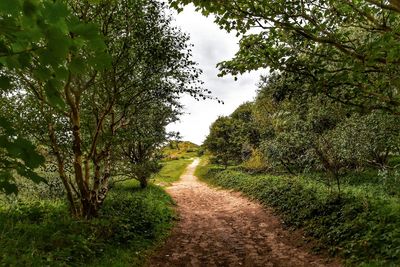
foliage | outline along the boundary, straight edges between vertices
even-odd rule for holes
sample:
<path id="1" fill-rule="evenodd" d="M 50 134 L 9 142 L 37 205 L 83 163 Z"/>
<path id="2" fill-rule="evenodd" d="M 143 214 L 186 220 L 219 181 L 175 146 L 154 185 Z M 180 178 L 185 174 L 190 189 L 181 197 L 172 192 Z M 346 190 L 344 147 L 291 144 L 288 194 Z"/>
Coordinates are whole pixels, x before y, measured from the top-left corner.
<path id="1" fill-rule="evenodd" d="M 45 265 L 60 266 L 70 265 L 79 266 L 108 266 L 117 264 L 121 266 L 137 266 L 142 265 L 146 255 L 170 230 L 174 216 L 171 206 L 171 199 L 164 191 L 157 187 L 151 185 L 145 190 L 139 190 L 137 182 L 130 182 L 117 185 L 110 194 L 105 203 L 100 217 L 92 220 L 77 220 L 70 217 L 65 202 L 45 200 L 43 201 L 21 202 L 15 207 L 2 207 L 0 213 L 0 265 L 15 266 L 41 266 Z"/>
<path id="2" fill-rule="evenodd" d="M 385 114 L 381 112 L 374 112 L 370 114 L 362 116 L 356 114 L 346 120 L 340 125 L 335 130 L 332 137 L 336 146 L 336 150 L 342 152 L 342 157 L 354 162 L 366 161 L 380 168 L 384 168 L 388 166 L 388 162 L 390 154 L 397 154 L 399 150 L 399 118 Z"/>
<path id="3" fill-rule="evenodd" d="M 199 150 L 199 146 L 191 142 L 187 141 L 175 141 L 171 140 L 169 143 L 162 148 L 162 152 L 163 158 L 167 160 L 171 159 L 172 160 L 176 159 L 191 158 L 197 156 L 197 151 Z"/>
<path id="4" fill-rule="evenodd" d="M 7 94 L 1 95 L 1 101 L 7 105 L 7 116 L 14 125 L 18 125 L 18 131 L 32 141 L 43 146 L 48 161 L 56 165 L 73 215 L 89 218 L 97 216 L 109 190 L 109 185 L 111 177 L 129 172 L 146 187 L 148 177 L 157 170 L 158 150 L 168 137 L 164 127 L 176 119 L 181 107 L 178 100 L 182 94 L 186 93 L 198 98 L 206 98 L 210 92 L 201 88 L 201 83 L 198 79 L 200 71 L 192 60 L 188 36 L 172 25 L 170 15 L 165 11 L 165 4 L 156 1 L 129 0 L 125 1 L 69 1 L 67 6 L 55 1 L 64 13 L 60 14 L 60 19 L 53 18 L 57 27 L 61 27 L 63 38 L 59 38 L 62 43 L 55 48 L 53 43 L 49 49 L 63 48 L 62 52 L 54 63 L 46 73 L 53 77 L 53 68 L 62 68 L 64 74 L 56 84 L 58 91 L 55 103 L 46 97 L 48 87 L 44 81 L 37 77 L 36 67 L 42 67 L 39 55 L 37 60 L 40 64 L 21 69 L 14 69 L 9 66 L 3 71 L 6 77 L 12 77 L 15 81 L 11 85 Z M 39 10 L 40 15 L 46 20 L 48 15 Z M 50 38 L 58 38 L 56 33 Z"/>
<path id="5" fill-rule="evenodd" d="M 9 96 L 12 92 L 12 88 L 21 85 L 21 79 L 29 79 L 21 74 L 32 73 L 30 78 L 41 84 L 41 88 L 35 91 L 41 100 L 58 109 L 64 108 L 65 104 L 61 96 L 61 90 L 63 86 L 69 83 L 69 73 L 74 71 L 78 61 L 80 66 L 100 70 L 108 65 L 109 61 L 105 49 L 104 43 L 100 35 L 96 24 L 83 22 L 73 15 L 65 4 L 60 1 L 47 1 L 17 0 L 13 1 L 3 1 L 0 5 L 0 97 Z M 0 169 L 0 190 L 8 193 L 17 193 L 14 177 L 14 171 L 32 181 L 39 182 L 44 180 L 36 174 L 33 170 L 44 163 L 43 157 L 35 151 L 35 145 L 27 138 L 22 136 L 11 120 L 2 114 L 0 121 Z M 83 60 L 82 55 L 78 55 L 84 48 L 86 52 Z M 68 60 L 70 54 L 74 54 L 74 60 Z"/>
<path id="6" fill-rule="evenodd" d="M 343 189 L 344 192 L 340 198 L 335 197 L 324 183 L 316 181 L 315 177 L 299 176 L 294 177 L 274 176 L 266 174 L 258 175 L 252 175 L 232 169 L 224 170 L 219 167 L 203 163 L 196 171 L 196 175 L 206 182 L 222 187 L 241 191 L 247 195 L 260 201 L 265 205 L 272 206 L 283 217 L 285 224 L 296 228 L 302 227 L 307 235 L 311 236 L 321 241 L 321 248 L 328 248 L 333 255 L 340 255 L 353 265 L 368 266 L 396 266 L 400 264 L 400 257 L 398 248 L 400 244 L 400 237 L 399 233 L 400 221 L 398 210 L 400 206 L 398 196 L 394 198 L 387 194 L 387 190 L 381 190 L 381 181 L 374 178 L 376 172 L 357 181 L 353 177 L 349 177 Z M 366 188 L 364 182 L 369 184 Z M 394 180 L 394 176 L 388 179 Z"/>
<path id="7" fill-rule="evenodd" d="M 109 61 L 105 52 L 106 48 L 102 39 L 97 25 L 93 23 L 87 23 L 78 19 L 62 1 L 46 1 L 17 0 L 15 1 L 3 1 L 0 7 L 2 29 L 0 37 L 0 67 L 2 71 L 1 94 L 11 89 L 12 84 L 18 82 L 18 78 L 4 72 L 12 70 L 17 75 L 24 72 L 32 73 L 34 80 L 44 84 L 43 92 L 39 92 L 41 97 L 45 97 L 52 105 L 61 107 L 65 105 L 61 97 L 60 89 L 68 82 L 70 72 L 75 72 L 78 63 L 80 68 L 91 68 L 100 70 L 107 66 Z M 70 53 L 74 54 L 74 59 L 69 62 Z M 83 48 L 86 52 L 84 56 L 79 55 Z"/>
<path id="8" fill-rule="evenodd" d="M 215 155 L 217 161 L 221 161 L 219 162 L 226 166 L 230 160 L 235 160 L 240 158 L 241 152 L 241 145 L 235 133 L 236 129 L 236 126 L 231 118 L 227 117 L 219 117 L 210 127 L 210 132 L 206 139 L 204 143 L 205 148 L 207 149 Z"/>
<path id="9" fill-rule="evenodd" d="M 241 162 L 249 158 L 252 152 L 252 149 L 258 145 L 259 141 L 259 133 L 253 119 L 253 111 L 252 113 L 253 104 L 249 102 L 241 105 L 228 117 L 219 117 L 210 127 L 210 132 L 203 144 L 206 149 L 213 153 L 217 161 L 222 162 L 226 167 L 229 162 Z"/>
<path id="10" fill-rule="evenodd" d="M 171 5 L 181 11 L 182 6 L 192 3 L 205 15 L 214 14 L 216 23 L 229 32 L 234 30 L 241 37 L 240 48 L 233 59 L 220 63 L 221 75 L 230 73 L 235 75 L 247 71 L 265 68 L 296 74 L 309 86 L 306 90 L 310 93 L 317 92 L 322 93 L 338 101 L 370 110 L 377 109 L 386 110 L 397 115 L 399 106 L 398 83 L 399 70 L 398 63 L 400 55 L 398 33 L 399 29 L 400 11 L 398 1 L 349 1 L 345 0 L 317 2 L 310 0 L 299 1 L 295 0 L 286 1 L 280 0 L 262 1 L 236 0 L 232 1 L 192 0 L 170 0 Z"/>
<path id="11" fill-rule="evenodd" d="M 37 152 L 34 145 L 28 140 L 18 135 L 11 123 L 4 117 L 0 116 L 0 192 L 4 192 L 7 194 L 18 194 L 18 188 L 15 181 L 14 171 L 19 175 L 28 179 L 36 183 L 43 182 L 47 182 L 44 178 L 38 175 L 34 170 L 44 163 L 44 157 Z"/>
<path id="12" fill-rule="evenodd" d="M 245 170 L 252 173 L 259 173 L 264 172 L 270 168 L 266 159 L 264 155 L 261 150 L 257 148 L 252 150 L 251 155 L 247 160 L 243 162 L 242 167 Z"/>
<path id="13" fill-rule="evenodd" d="M 398 153 L 399 124 L 397 116 L 388 114 L 382 111 L 378 111 L 363 113 L 357 112 L 345 106 L 320 95 L 316 97 L 309 97 L 306 102 L 288 97 L 284 98 L 269 111 L 268 129 L 269 135 L 264 138 L 261 146 L 264 150 L 267 157 L 272 165 L 279 163 L 291 172 L 291 168 L 298 170 L 317 170 L 324 169 L 336 178 L 348 170 L 366 167 L 372 164 L 384 169 L 387 165 L 388 155 Z M 255 105 L 257 106 L 277 92 L 275 87 L 269 94 L 267 88 L 262 88 Z M 268 86 L 274 86 L 274 79 Z"/>
<path id="14" fill-rule="evenodd" d="M 334 180 L 340 192 L 340 178 L 351 170 L 361 170 L 372 166 L 383 169 L 387 168 L 389 156 L 399 154 L 398 148 L 400 127 L 398 116 L 382 111 L 363 111 L 338 102 L 322 94 L 313 95 L 299 93 L 296 89 L 306 86 L 295 75 L 283 73 L 262 78 L 257 96 L 254 102 L 245 104 L 237 108 L 230 116 L 215 122 L 204 144 L 216 157 L 225 157 L 232 162 L 243 163 L 242 167 L 251 172 L 266 170 L 276 172 L 284 171 L 294 175 L 300 172 L 316 172 L 323 171 L 327 173 L 326 177 L 330 183 Z M 256 155 L 260 152 L 264 155 Z M 215 127 L 221 125 L 225 127 Z"/>
<path id="15" fill-rule="evenodd" d="M 167 141 L 168 137 L 165 130 L 166 125 L 175 119 L 175 112 L 168 107 L 162 108 L 162 104 L 160 102 L 157 107 L 155 106 L 148 105 L 146 109 L 140 111 L 140 115 L 131 119 L 130 125 L 123 130 L 124 132 L 119 136 L 118 149 L 121 153 L 122 157 L 117 168 L 118 172 L 122 171 L 125 176 L 131 177 L 139 181 L 142 188 L 146 188 L 148 180 L 151 176 L 159 171 L 161 167 L 159 161 L 162 155 L 162 151 L 161 147 L 163 143 Z"/>

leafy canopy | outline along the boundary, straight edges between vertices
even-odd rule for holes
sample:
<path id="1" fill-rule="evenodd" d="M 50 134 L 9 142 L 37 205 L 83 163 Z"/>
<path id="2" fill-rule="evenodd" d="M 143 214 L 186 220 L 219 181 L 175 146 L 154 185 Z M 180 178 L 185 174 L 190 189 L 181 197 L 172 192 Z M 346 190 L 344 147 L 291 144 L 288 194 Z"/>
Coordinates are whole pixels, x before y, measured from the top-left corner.
<path id="1" fill-rule="evenodd" d="M 400 9 L 398 1 L 352 0 L 324 1 L 300 0 L 258 0 L 254 1 L 244 0 L 223 1 L 201 0 L 170 0 L 171 5 L 179 10 L 186 4 L 192 3 L 205 15 L 213 14 L 217 23 L 227 31 L 236 31 L 241 38 L 239 50 L 233 59 L 219 63 L 221 75 L 230 74 L 236 75 L 248 71 L 265 68 L 280 71 L 294 72 L 300 74 L 304 80 L 313 84 L 312 90 L 324 93 L 337 101 L 367 109 L 382 109 L 399 115 L 400 97 L 398 93 L 400 72 L 399 66 L 400 58 L 399 40 L 400 20 Z"/>
<path id="2" fill-rule="evenodd" d="M 0 2 L 0 97 L 9 96 L 13 87 L 19 84 L 21 77 L 28 79 L 24 74 L 28 73 L 32 74 L 29 79 L 40 85 L 40 90 L 36 91 L 37 97 L 54 107 L 60 109 L 65 107 L 64 101 L 61 95 L 61 89 L 70 82 L 71 73 L 76 73 L 88 68 L 99 70 L 109 66 L 109 57 L 106 52 L 105 44 L 96 24 L 83 22 L 77 17 L 72 14 L 66 4 L 62 1 L 38 0 L 5 0 Z M 0 114 L 0 190 L 9 193 L 17 193 L 17 189 L 13 179 L 14 169 L 18 174 L 36 182 L 44 181 L 33 170 L 44 163 L 44 158 L 36 152 L 34 143 L 20 136 L 14 125 L 4 116 Z M 87 52 L 83 55 L 78 52 L 83 49 Z"/>

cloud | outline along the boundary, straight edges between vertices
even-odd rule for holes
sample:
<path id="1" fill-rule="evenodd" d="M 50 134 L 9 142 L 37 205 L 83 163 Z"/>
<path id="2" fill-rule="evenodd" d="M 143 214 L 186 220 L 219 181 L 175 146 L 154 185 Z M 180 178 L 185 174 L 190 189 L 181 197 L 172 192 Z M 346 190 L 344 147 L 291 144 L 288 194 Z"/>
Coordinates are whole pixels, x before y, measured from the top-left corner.
<path id="1" fill-rule="evenodd" d="M 187 96 L 183 97 L 181 101 L 185 108 L 185 113 L 181 118 L 179 122 L 169 125 L 166 130 L 180 132 L 184 139 L 199 144 L 203 142 L 209 131 L 209 127 L 220 115 L 228 115 L 234 111 L 241 103 L 252 100 L 256 94 L 258 80 L 261 73 L 260 71 L 256 72 L 248 73 L 238 77 L 238 82 L 229 76 L 223 77 L 217 77 L 219 72 L 216 66 L 219 62 L 230 59 L 234 56 L 238 49 L 238 44 L 239 40 L 234 33 L 229 33 L 220 29 L 218 25 L 214 23 L 212 16 L 206 17 L 195 11 L 194 6 L 187 6 L 183 12 L 179 14 L 173 14 L 176 20 L 174 24 L 190 35 L 190 42 L 194 44 L 193 51 L 193 58 L 199 65 L 203 72 L 201 79 L 205 82 L 204 86 L 212 91 L 214 96 L 224 101 L 224 106 L 213 100 L 197 101 Z"/>

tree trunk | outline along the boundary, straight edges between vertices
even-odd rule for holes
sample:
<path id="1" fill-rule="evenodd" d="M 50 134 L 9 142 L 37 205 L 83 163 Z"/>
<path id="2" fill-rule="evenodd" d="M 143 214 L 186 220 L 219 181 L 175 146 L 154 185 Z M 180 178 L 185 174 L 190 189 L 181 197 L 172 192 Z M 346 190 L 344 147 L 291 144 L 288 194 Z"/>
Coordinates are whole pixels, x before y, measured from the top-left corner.
<path id="1" fill-rule="evenodd" d="M 86 218 L 87 219 L 91 219 L 98 216 L 98 211 L 100 206 L 95 199 L 89 199 L 83 198 L 81 199 L 82 209 L 82 217 Z"/>
<path id="2" fill-rule="evenodd" d="M 52 149 L 57 161 L 58 172 L 67 194 L 67 198 L 70 206 L 70 211 L 73 216 L 78 216 L 79 214 L 79 210 L 76 206 L 71 187 L 68 181 L 65 171 L 64 161 L 60 152 L 55 134 L 53 126 L 50 122 L 48 125 L 49 135 L 50 140 Z"/>
<path id="3" fill-rule="evenodd" d="M 139 180 L 140 184 L 140 187 L 143 189 L 147 187 L 148 185 L 148 181 L 145 177 L 141 177 Z"/>
<path id="4" fill-rule="evenodd" d="M 74 167 L 75 181 L 78 186 L 80 196 L 81 208 L 82 215 L 86 218 L 92 218 L 93 214 L 97 214 L 97 208 L 92 207 L 91 198 L 91 193 L 89 188 L 89 184 L 87 180 L 84 176 L 82 144 L 81 130 L 80 111 L 80 93 L 77 91 L 72 91 L 68 84 L 65 89 L 66 99 L 68 104 L 71 110 L 70 115 L 70 121 L 72 128 L 72 147 L 74 159 L 73 166 Z"/>

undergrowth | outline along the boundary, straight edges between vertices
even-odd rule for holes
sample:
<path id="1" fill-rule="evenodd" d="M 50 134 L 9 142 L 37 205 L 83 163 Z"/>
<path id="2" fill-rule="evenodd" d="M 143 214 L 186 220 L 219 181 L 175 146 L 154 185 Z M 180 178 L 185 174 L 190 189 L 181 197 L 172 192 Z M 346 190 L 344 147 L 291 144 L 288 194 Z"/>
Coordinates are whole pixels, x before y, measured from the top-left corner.
<path id="1" fill-rule="evenodd" d="M 143 262 L 151 249 L 167 235 L 172 225 L 174 214 L 171 206 L 172 200 L 161 188 L 151 185 L 145 190 L 139 189 L 137 183 L 132 180 L 116 186 L 109 194 L 98 218 L 89 221 L 73 219 L 69 215 L 65 202 L 60 200 L 48 200 L 24 202 L 20 202 L 12 206 L 0 206 L 0 266 L 140 266 Z"/>
<path id="2" fill-rule="evenodd" d="M 315 249 L 328 249 L 332 255 L 340 255 L 348 265 L 367 266 L 400 266 L 400 203 L 399 198 L 391 193 L 382 191 L 378 180 L 376 184 L 369 184 L 367 188 L 362 184 L 357 184 L 355 180 L 343 184 L 343 190 L 340 196 L 330 190 L 326 184 L 311 177 L 303 176 L 287 177 L 264 174 L 252 175 L 233 168 L 225 170 L 215 165 L 206 165 L 202 163 L 196 171 L 196 175 L 206 183 L 240 191 L 252 198 L 256 199 L 265 205 L 272 206 L 280 214 L 287 225 L 296 228 L 303 228 L 306 234 L 315 238 L 320 241 L 321 247 Z M 367 189 L 376 189 L 370 194 Z"/>

